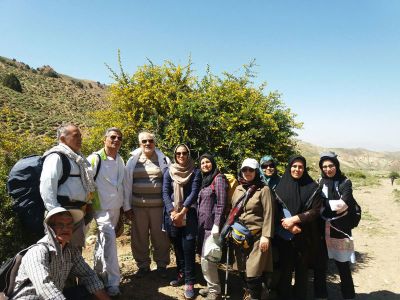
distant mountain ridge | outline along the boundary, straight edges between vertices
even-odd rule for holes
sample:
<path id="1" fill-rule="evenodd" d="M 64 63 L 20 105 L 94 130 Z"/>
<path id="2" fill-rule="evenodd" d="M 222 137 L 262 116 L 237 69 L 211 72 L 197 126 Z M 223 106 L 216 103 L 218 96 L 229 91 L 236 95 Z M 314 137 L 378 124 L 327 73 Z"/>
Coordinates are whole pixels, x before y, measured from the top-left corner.
<path id="1" fill-rule="evenodd" d="M 327 148 L 316 146 L 306 142 L 298 141 L 298 149 L 311 163 L 315 169 L 318 169 L 319 154 L 328 150 L 333 151 L 338 155 L 341 165 L 344 169 L 353 169 L 371 171 L 396 171 L 400 170 L 400 152 L 379 152 L 358 148 L 354 149 L 340 148 Z"/>

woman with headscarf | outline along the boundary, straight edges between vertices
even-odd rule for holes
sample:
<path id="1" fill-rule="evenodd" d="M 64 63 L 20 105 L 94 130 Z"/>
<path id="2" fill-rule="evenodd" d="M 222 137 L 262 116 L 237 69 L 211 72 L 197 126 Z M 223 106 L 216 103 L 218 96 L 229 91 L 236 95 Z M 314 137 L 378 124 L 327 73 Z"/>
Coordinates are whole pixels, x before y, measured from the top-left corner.
<path id="1" fill-rule="evenodd" d="M 281 300 L 297 299 L 302 300 L 307 298 L 308 266 L 308 259 L 312 257 L 317 250 L 318 243 L 312 238 L 319 233 L 315 221 L 319 217 L 319 213 L 321 205 L 321 197 L 318 186 L 309 175 L 306 169 L 306 161 L 303 156 L 297 155 L 290 158 L 288 165 L 275 191 L 278 205 L 277 214 L 279 214 L 281 221 L 280 228 L 288 233 L 284 239 L 281 235 L 277 235 L 277 240 L 280 258 L 280 277 L 278 285 L 278 293 Z M 295 274 L 295 284 L 292 298 L 291 284 L 293 271 Z"/>
<path id="2" fill-rule="evenodd" d="M 260 161 L 260 172 L 262 181 L 272 190 L 270 191 L 274 191 L 279 182 L 281 177 L 277 174 L 277 164 L 273 157 L 269 155 L 265 155 L 267 156 L 262 157 Z"/>
<path id="3" fill-rule="evenodd" d="M 225 221 L 225 210 L 227 198 L 227 182 L 224 175 L 220 173 L 213 156 L 209 154 L 203 154 L 199 160 L 202 179 L 201 189 L 198 198 L 198 245 L 201 252 L 201 265 L 204 278 L 207 283 L 207 288 L 202 289 L 198 292 L 208 300 L 220 299 L 221 289 L 218 274 L 218 263 L 206 259 L 204 251 L 205 242 L 211 234 L 215 240 L 218 240 L 220 229 Z"/>
<path id="4" fill-rule="evenodd" d="M 254 244 L 247 250 L 237 257 L 238 261 L 238 268 L 245 280 L 247 294 L 244 299 L 261 299 L 263 273 L 272 271 L 272 253 L 270 247 L 270 241 L 273 236 L 273 221 L 274 209 L 270 190 L 261 180 L 259 166 L 258 162 L 254 159 L 250 158 L 246 158 L 243 162 L 238 176 L 240 185 L 236 189 L 232 198 L 232 206 L 234 207 L 243 197 L 243 195 L 249 192 L 247 199 L 245 199 L 243 211 L 239 217 L 239 221 L 251 231 L 254 233 Z"/>
<path id="5" fill-rule="evenodd" d="M 201 175 L 199 170 L 195 168 L 194 163 L 191 157 L 189 148 L 184 144 L 179 144 L 174 151 L 174 163 L 170 165 L 169 170 L 164 173 L 163 182 L 164 222 L 164 226 L 174 247 L 177 265 L 177 278 L 171 281 L 169 285 L 178 286 L 185 283 L 184 299 L 194 299 L 195 267 L 195 249 L 198 223 L 197 221 L 196 204 L 201 182 Z"/>
<path id="6" fill-rule="evenodd" d="M 324 229 L 321 234 L 325 236 L 328 257 L 334 259 L 340 275 L 341 283 L 341 291 L 344 299 L 355 299 L 355 293 L 353 281 L 351 273 L 350 264 L 355 262 L 354 246 L 351 232 L 352 226 L 352 216 L 349 212 L 350 207 L 356 205 L 352 193 L 352 183 L 347 177 L 342 174 L 337 156 L 334 152 L 327 152 L 321 154 L 319 165 L 321 172 L 321 178 L 319 182 L 322 192 L 324 198 L 322 211 L 321 215 L 324 220 Z M 323 298 L 327 298 L 326 279 L 326 269 L 327 261 L 324 260 L 322 274 L 316 274 L 314 281 L 317 297 Z"/>

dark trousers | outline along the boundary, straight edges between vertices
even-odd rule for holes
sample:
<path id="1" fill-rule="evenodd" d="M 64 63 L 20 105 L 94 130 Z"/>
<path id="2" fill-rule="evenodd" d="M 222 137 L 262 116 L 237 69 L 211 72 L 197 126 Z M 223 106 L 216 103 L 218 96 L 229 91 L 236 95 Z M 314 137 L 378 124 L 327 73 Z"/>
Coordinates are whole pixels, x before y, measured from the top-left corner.
<path id="1" fill-rule="evenodd" d="M 335 264 L 338 269 L 341 282 L 340 281 L 341 287 L 341 292 L 344 299 L 351 299 L 355 298 L 355 292 L 354 285 L 351 273 L 350 262 L 340 262 L 335 260 Z M 327 296 L 326 278 L 327 268 L 327 261 L 321 267 L 314 269 L 314 293 L 315 297 L 320 298 L 326 298 Z"/>
<path id="2" fill-rule="evenodd" d="M 178 272 L 184 274 L 185 284 L 195 284 L 195 251 L 196 239 L 190 236 L 190 237 L 186 236 L 183 229 L 177 231 L 175 237 L 170 237 L 171 241 L 173 244 L 175 252 Z"/>
<path id="3" fill-rule="evenodd" d="M 307 258 L 304 253 L 295 247 L 293 241 L 287 241 L 281 240 L 279 244 L 280 266 L 280 277 L 278 285 L 278 291 L 279 299 L 284 300 L 294 299 L 299 300 L 305 300 L 307 297 L 308 268 Z M 292 273 L 295 272 L 295 284 L 292 291 L 291 283 L 292 279 Z"/>

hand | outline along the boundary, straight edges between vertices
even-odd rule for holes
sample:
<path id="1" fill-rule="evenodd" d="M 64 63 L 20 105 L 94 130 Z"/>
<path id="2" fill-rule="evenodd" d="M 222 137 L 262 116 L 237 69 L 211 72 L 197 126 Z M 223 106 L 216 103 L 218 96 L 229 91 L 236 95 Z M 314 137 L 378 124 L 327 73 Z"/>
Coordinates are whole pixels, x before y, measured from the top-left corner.
<path id="1" fill-rule="evenodd" d="M 185 213 L 181 212 L 175 214 L 172 220 L 175 227 L 183 227 L 184 225 L 184 219 Z"/>
<path id="2" fill-rule="evenodd" d="M 132 220 L 133 220 L 134 216 L 133 210 L 131 209 L 124 212 L 124 213 L 127 218 L 127 219 Z"/>
<path id="3" fill-rule="evenodd" d="M 294 225 L 289 231 L 294 234 L 297 234 L 301 232 L 302 231 L 300 227 L 298 225 Z"/>
<path id="4" fill-rule="evenodd" d="M 261 235 L 259 246 L 260 251 L 263 252 L 267 252 L 269 248 L 269 238 L 262 236 Z"/>

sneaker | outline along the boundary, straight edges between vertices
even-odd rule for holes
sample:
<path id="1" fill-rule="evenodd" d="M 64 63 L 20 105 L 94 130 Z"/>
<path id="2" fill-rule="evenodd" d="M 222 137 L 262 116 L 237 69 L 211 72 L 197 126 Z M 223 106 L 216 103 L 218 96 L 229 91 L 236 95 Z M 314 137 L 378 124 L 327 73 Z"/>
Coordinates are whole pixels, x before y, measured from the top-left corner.
<path id="1" fill-rule="evenodd" d="M 120 290 L 118 286 L 109 286 L 111 287 L 107 287 L 106 290 L 107 294 L 111 297 L 113 297 L 117 296 L 121 294 Z"/>
<path id="2" fill-rule="evenodd" d="M 138 278 L 142 278 L 147 275 L 150 271 L 150 269 L 148 268 L 139 268 L 134 275 L 134 276 Z"/>
<path id="3" fill-rule="evenodd" d="M 221 298 L 222 297 L 218 294 L 214 293 L 209 293 L 207 296 L 206 300 L 220 300 Z"/>
<path id="4" fill-rule="evenodd" d="M 164 279 L 167 278 L 167 271 L 166 267 L 158 267 L 157 270 L 157 272 L 159 276 L 160 277 Z"/>
<path id="5" fill-rule="evenodd" d="M 179 273 L 176 279 L 175 279 L 171 281 L 170 280 L 170 285 L 176 287 L 182 285 L 184 282 L 183 274 L 181 273 Z"/>
<path id="6" fill-rule="evenodd" d="M 204 287 L 206 288 L 202 288 L 199 290 L 199 294 L 203 297 L 206 298 L 209 292 L 209 291 L 208 287 Z"/>
<path id="7" fill-rule="evenodd" d="M 193 284 L 187 284 L 186 286 L 185 284 L 184 298 L 187 299 L 194 299 L 195 297 L 194 288 Z"/>

